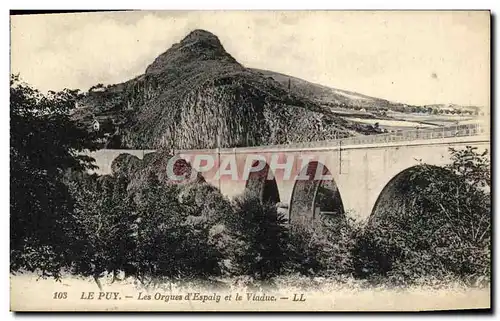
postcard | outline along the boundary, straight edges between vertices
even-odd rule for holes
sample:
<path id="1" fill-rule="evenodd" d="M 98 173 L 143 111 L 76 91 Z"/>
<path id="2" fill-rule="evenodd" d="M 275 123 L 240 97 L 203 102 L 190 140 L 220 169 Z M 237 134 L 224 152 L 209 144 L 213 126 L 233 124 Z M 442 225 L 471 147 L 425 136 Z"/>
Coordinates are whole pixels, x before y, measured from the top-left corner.
<path id="1" fill-rule="evenodd" d="M 434 311 L 468 309 L 491 310 L 491 257 L 490 28 L 491 12 L 487 11 L 110 11 L 106 12 L 37 13 L 11 13 L 10 140 L 10 306 L 12 311 L 333 311 Z"/>

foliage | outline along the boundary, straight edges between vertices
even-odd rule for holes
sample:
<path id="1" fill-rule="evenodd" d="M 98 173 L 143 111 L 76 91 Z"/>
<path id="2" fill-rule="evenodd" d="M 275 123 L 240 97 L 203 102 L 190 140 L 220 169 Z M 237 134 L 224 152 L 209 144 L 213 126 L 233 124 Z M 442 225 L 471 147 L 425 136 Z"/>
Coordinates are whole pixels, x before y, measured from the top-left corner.
<path id="1" fill-rule="evenodd" d="M 232 235 L 229 231 L 227 223 L 234 214 L 233 208 L 229 200 L 221 194 L 217 188 L 205 182 L 191 182 L 180 186 L 179 200 L 186 212 L 188 222 L 194 226 L 208 232 L 208 237 L 206 240 L 209 246 L 213 247 L 219 257 L 219 273 L 226 275 L 230 275 L 235 271 L 231 261 L 231 254 L 234 248 L 234 239 Z"/>
<path id="2" fill-rule="evenodd" d="M 137 248 L 135 255 L 135 264 L 137 268 L 137 276 L 141 279 L 153 276 L 161 276 L 171 278 L 184 278 L 203 277 L 220 273 L 219 264 L 219 255 L 217 249 L 208 242 L 209 230 L 206 225 L 198 225 L 188 220 L 188 212 L 179 201 L 179 186 L 160 183 L 155 175 L 150 175 L 147 186 L 142 187 L 141 197 L 136 204 L 136 212 L 138 217 Z"/>
<path id="3" fill-rule="evenodd" d="M 245 275 L 249 275 L 257 279 L 266 279 L 281 273 L 286 259 L 286 242 L 288 235 L 283 215 L 279 214 L 274 204 L 262 203 L 257 196 L 251 193 L 248 193 L 234 200 L 234 214 L 226 218 L 226 222 L 232 241 L 232 247 L 230 255 L 231 260 L 235 267 L 235 273 Z"/>
<path id="4" fill-rule="evenodd" d="M 79 275 L 98 277 L 105 272 L 113 272 L 117 270 L 129 271 L 136 240 L 134 228 L 136 218 L 131 200 L 127 195 L 126 191 L 128 180 L 125 176 L 112 177 L 107 175 L 99 177 L 95 175 L 81 174 L 79 175 L 69 175 L 67 183 L 76 201 L 74 212 L 75 223 L 70 235 L 72 247 L 72 272 Z"/>
<path id="5" fill-rule="evenodd" d="M 198 217 L 202 216 L 208 222 L 214 224 L 223 222 L 225 217 L 232 215 L 232 209 L 231 204 L 227 198 L 223 196 L 219 190 L 214 186 L 204 182 L 200 183 L 195 182 L 191 182 L 182 186 L 179 195 L 179 200 L 181 204 L 183 204 L 187 211 L 187 215 Z"/>
<path id="6" fill-rule="evenodd" d="M 130 154 L 125 153 L 121 153 L 112 161 L 111 166 L 112 173 L 115 175 L 124 175 L 129 178 L 131 178 L 134 172 L 138 171 L 141 168 L 142 162 L 138 157 Z"/>
<path id="7" fill-rule="evenodd" d="M 77 90 L 52 91 L 45 95 L 21 82 L 19 76 L 12 75 L 10 81 L 10 125 L 11 129 L 10 142 L 10 224 L 11 272 L 25 269 L 30 271 L 39 270 L 44 275 L 51 275 L 58 277 L 61 268 L 68 264 L 68 243 L 67 236 L 74 223 L 71 213 L 74 203 L 66 185 L 62 183 L 63 174 L 68 168 L 79 172 L 91 167 L 92 159 L 77 153 L 84 149 L 95 150 L 97 137 L 91 136 L 68 116 L 79 94 Z"/>
<path id="8" fill-rule="evenodd" d="M 401 207 L 405 210 L 386 209 L 383 214 L 373 218 L 360 239 L 355 255 L 358 259 L 357 270 L 360 275 L 377 274 L 387 276 L 395 283 L 405 283 L 422 277 L 431 276 L 444 277 L 449 274 L 462 278 L 489 277 L 491 264 L 491 229 L 490 194 L 488 189 L 490 173 L 486 153 L 479 154 L 474 148 L 469 147 L 460 151 L 451 149 L 452 163 L 444 169 L 426 165 L 418 166 L 409 178 L 410 188 L 405 196 L 409 205 Z"/>
<path id="9" fill-rule="evenodd" d="M 127 276 L 134 275 L 142 281 L 156 277 L 165 277 L 171 279 L 202 277 L 219 274 L 222 268 L 220 262 L 221 258 L 219 250 L 210 240 L 212 221 L 203 219 L 207 213 L 205 208 L 182 199 L 179 194 L 184 186 L 161 183 L 153 172 L 146 178 L 147 182 L 136 189 L 131 193 L 128 189 L 129 177 L 118 170 L 117 176 L 74 175 L 75 179 L 67 181 L 78 203 L 75 211 L 76 222 L 73 232 L 73 273 L 97 278 L 107 272 L 125 271 Z"/>
<path id="10" fill-rule="evenodd" d="M 323 217 L 314 221 L 310 224 L 303 224 L 299 221 L 293 222 L 290 228 L 290 233 L 288 245 L 286 268 L 287 273 L 315 276 L 320 275 L 330 276 L 345 275 L 351 275 L 353 272 L 353 257 L 352 252 L 355 246 L 358 235 L 360 231 L 360 227 L 358 223 L 349 218 L 340 217 L 336 218 L 330 217 Z"/>
<path id="11" fill-rule="evenodd" d="M 466 184 L 462 183 L 462 187 L 466 188 L 466 192 L 476 192 L 483 188 L 490 188 L 491 181 L 490 160 L 488 157 L 488 150 L 483 151 L 483 153 L 477 153 L 477 147 L 467 146 L 465 147 L 467 148 L 459 150 L 450 147 L 451 163 L 445 167 L 456 174 L 460 178 L 464 180 Z"/>

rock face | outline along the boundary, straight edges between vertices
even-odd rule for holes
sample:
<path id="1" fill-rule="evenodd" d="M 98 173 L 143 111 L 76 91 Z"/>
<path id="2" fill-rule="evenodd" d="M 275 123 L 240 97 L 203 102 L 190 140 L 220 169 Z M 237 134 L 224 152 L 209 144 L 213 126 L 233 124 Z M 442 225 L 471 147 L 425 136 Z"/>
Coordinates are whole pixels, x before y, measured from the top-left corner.
<path id="1" fill-rule="evenodd" d="M 260 72 L 244 67 L 226 52 L 216 36 L 204 30 L 194 30 L 181 41 L 156 58 L 145 70 L 145 74 L 124 83 L 105 87 L 105 91 L 89 92 L 79 104 L 85 106 L 79 115 L 105 115 L 113 119 L 115 127 L 109 139 L 112 148 L 154 149 L 163 147 L 181 149 L 249 146 L 321 140 L 349 136 L 351 131 L 347 122 L 322 108 L 309 98 L 290 93 L 286 86 Z"/>

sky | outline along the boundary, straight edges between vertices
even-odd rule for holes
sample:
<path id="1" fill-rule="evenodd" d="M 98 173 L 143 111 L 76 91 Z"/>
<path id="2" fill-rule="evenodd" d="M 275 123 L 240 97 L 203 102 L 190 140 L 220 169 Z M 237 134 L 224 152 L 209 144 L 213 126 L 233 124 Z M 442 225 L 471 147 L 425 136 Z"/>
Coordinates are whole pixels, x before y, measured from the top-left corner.
<path id="1" fill-rule="evenodd" d="M 367 95 L 404 103 L 420 105 L 438 103 L 451 103 L 490 107 L 490 12 L 377 11 L 250 11 L 136 11 L 132 12 L 112 12 L 11 16 L 11 73 L 19 73 L 24 81 L 43 91 L 67 88 L 86 90 L 97 83 L 110 84 L 123 82 L 141 74 L 154 59 L 195 29 L 204 29 L 217 35 L 225 49 L 242 64 L 248 67 L 272 70 L 331 87 L 353 91 Z"/>

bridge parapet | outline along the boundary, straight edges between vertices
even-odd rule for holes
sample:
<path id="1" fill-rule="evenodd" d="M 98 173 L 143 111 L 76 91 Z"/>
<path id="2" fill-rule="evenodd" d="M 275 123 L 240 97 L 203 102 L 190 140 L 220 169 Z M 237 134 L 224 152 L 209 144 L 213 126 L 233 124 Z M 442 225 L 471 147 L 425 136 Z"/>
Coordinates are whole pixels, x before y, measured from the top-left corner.
<path id="1" fill-rule="evenodd" d="M 387 134 L 373 135 L 358 137 L 353 137 L 339 140 L 342 145 L 373 144 L 419 140 L 438 139 L 458 137 L 474 136 L 486 134 L 486 130 L 485 126 L 479 123 L 474 124 L 468 124 L 434 128 L 419 129 Z"/>
<path id="2" fill-rule="evenodd" d="M 337 146 L 346 146 L 361 145 L 378 144 L 400 142 L 409 142 L 419 140 L 441 139 L 459 137 L 477 136 L 489 134 L 485 125 L 481 123 L 475 123 L 473 124 L 467 124 L 442 127 L 411 130 L 385 134 L 359 136 L 332 140 L 274 145 L 267 145 L 246 147 L 197 150 L 178 150 L 177 152 L 183 153 L 196 152 L 221 153 L 225 154 L 238 152 L 239 153 L 249 153 L 266 150 L 299 149 L 323 148 Z"/>

